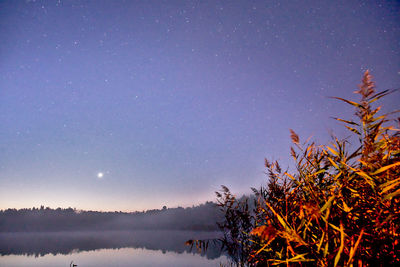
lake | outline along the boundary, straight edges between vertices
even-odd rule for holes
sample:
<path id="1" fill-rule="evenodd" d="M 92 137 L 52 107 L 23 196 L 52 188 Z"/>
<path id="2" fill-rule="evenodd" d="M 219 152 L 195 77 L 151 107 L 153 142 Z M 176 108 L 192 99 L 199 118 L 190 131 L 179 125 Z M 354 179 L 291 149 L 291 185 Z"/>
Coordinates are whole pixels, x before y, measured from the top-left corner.
<path id="1" fill-rule="evenodd" d="M 222 254 L 218 245 L 211 242 L 207 251 L 200 252 L 185 245 L 185 241 L 189 239 L 213 239 L 218 237 L 218 232 L 169 231 L 160 231 L 114 231 L 92 232 L 13 233 L 0 233 L 0 266 L 5 267 L 39 266 L 44 267 L 69 266 L 72 260 L 78 267 L 87 266 L 118 266 L 122 267 L 131 266 L 218 266 L 222 263 L 228 263 L 228 258 Z"/>

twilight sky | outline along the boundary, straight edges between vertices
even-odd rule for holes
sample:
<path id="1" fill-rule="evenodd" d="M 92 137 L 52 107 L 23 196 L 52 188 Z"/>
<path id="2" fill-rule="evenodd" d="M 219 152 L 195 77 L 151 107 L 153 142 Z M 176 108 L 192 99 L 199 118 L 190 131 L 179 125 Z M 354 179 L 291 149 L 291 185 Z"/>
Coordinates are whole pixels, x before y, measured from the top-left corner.
<path id="1" fill-rule="evenodd" d="M 289 165 L 289 128 L 293 128 L 303 140 L 311 136 L 320 143 L 328 140 L 331 128 L 340 138 L 349 135 L 331 116 L 351 116 L 352 108 L 326 97 L 333 96 L 357 99 L 353 93 L 365 69 L 371 70 L 379 89 L 399 88 L 400 81 L 400 3 L 396 1 L 213 1 L 59 1 L 0 1 L 0 209 L 44 206 L 100 210 L 143 210 L 153 208 L 185 206 L 216 199 L 214 193 L 222 183 L 238 193 L 249 192 L 249 186 L 257 187 L 265 182 L 263 158 L 280 159 L 284 167 Z M 399 93 L 384 100 L 384 105 L 389 111 L 399 107 Z"/>

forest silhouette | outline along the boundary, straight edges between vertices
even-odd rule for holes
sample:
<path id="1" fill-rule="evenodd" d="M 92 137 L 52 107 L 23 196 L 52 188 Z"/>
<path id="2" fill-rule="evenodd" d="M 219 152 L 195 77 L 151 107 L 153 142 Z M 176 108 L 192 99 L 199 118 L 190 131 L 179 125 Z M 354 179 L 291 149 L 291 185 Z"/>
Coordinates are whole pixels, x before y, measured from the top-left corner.
<path id="1" fill-rule="evenodd" d="M 144 230 L 148 229 L 167 230 L 192 230 L 213 231 L 218 230 L 217 222 L 221 220 L 223 215 L 213 202 L 207 202 L 197 206 L 182 208 L 183 207 L 172 208 L 154 209 L 141 212 L 110 212 L 88 211 L 77 210 L 72 208 L 62 209 L 61 208 L 53 209 L 42 206 L 40 208 L 22 209 L 9 209 L 0 211 L 0 232 L 37 232 L 60 231 L 89 231 L 112 230 Z"/>

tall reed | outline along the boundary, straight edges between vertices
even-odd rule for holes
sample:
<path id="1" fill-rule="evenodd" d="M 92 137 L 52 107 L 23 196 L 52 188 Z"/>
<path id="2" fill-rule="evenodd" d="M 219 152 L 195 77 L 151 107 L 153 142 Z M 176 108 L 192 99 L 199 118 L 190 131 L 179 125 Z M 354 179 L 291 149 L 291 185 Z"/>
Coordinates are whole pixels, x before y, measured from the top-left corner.
<path id="1" fill-rule="evenodd" d="M 311 141 L 301 142 L 299 137 L 294 131 L 290 130 L 292 142 L 291 155 L 295 163 L 295 172 L 283 171 L 278 162 L 265 161 L 268 177 L 267 185 L 253 191 L 257 197 L 253 199 L 237 199 L 225 186 L 217 193 L 218 205 L 224 211 L 225 219 L 219 225 L 225 236 L 221 240 L 228 252 L 239 266 L 307 265 L 318 266 L 385 266 L 400 264 L 400 231 L 400 131 L 389 125 L 389 114 L 378 115 L 381 107 L 374 107 L 376 101 L 394 91 L 387 90 L 377 93 L 371 76 L 367 70 L 356 93 L 362 98 L 357 102 L 335 97 L 356 109 L 356 120 L 335 119 L 343 124 L 359 142 L 354 149 L 350 147 L 348 141 L 334 137 L 328 145 L 318 145 Z"/>

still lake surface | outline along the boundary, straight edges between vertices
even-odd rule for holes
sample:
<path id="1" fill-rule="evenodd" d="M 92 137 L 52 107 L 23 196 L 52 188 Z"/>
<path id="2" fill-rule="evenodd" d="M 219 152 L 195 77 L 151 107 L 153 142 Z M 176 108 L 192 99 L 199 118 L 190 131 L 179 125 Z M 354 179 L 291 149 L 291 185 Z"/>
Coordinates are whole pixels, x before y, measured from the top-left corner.
<path id="1" fill-rule="evenodd" d="M 117 266 L 121 267 L 136 266 L 174 266 L 178 267 L 189 266 L 217 266 L 221 263 L 228 263 L 228 258 L 221 254 L 220 248 L 211 241 L 207 252 L 200 252 L 185 245 L 185 241 L 192 239 L 213 239 L 219 236 L 217 232 L 171 231 L 147 230 L 149 231 L 114 231 L 92 232 L 12 233 L 0 233 L 0 267 L 6 267 L 39 266 L 43 267 L 70 266 L 71 260 L 79 267 L 90 266 L 94 267 L 105 266 Z"/>

